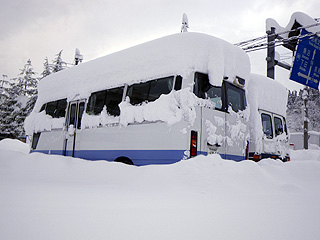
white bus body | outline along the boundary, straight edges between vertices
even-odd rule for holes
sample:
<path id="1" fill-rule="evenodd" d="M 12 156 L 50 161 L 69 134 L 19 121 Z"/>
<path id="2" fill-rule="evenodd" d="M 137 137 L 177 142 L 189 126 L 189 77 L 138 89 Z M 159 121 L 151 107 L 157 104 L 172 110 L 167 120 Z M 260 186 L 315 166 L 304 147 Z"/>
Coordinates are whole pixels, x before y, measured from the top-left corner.
<path id="1" fill-rule="evenodd" d="M 246 116 L 245 80 L 250 77 L 250 63 L 247 54 L 240 49 L 222 40 L 207 35 L 195 33 L 180 33 L 139 45 L 53 74 L 40 81 L 38 88 L 39 95 L 34 110 L 26 120 L 25 127 L 28 135 L 33 135 L 32 151 L 78 157 L 91 160 L 99 160 L 118 161 L 136 165 L 173 163 L 199 154 L 219 153 L 224 159 L 245 160 L 248 135 Z"/>
<path id="2" fill-rule="evenodd" d="M 288 94 L 287 90 L 283 85 L 276 81 L 267 77 L 255 74 L 251 74 L 249 82 L 247 86 L 247 95 L 248 103 L 250 106 L 250 132 L 249 155 L 249 159 L 257 161 L 261 160 L 263 158 L 273 158 L 280 159 L 284 161 L 290 161 L 289 152 L 289 148 L 288 133 L 286 123 L 286 118 L 287 98 Z"/>

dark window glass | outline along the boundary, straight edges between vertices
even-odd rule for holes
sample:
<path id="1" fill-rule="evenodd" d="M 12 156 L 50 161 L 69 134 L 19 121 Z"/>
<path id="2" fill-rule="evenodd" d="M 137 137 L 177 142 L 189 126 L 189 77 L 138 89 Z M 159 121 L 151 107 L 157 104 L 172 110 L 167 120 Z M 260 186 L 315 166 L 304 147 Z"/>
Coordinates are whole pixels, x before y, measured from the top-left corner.
<path id="1" fill-rule="evenodd" d="M 169 78 L 164 78 L 156 80 L 155 80 L 149 82 L 150 86 L 149 95 L 147 100 L 149 101 L 153 101 L 159 98 L 161 94 L 169 94 L 171 91 L 173 87 L 173 77 L 167 77 Z"/>
<path id="2" fill-rule="evenodd" d="M 282 125 L 282 120 L 280 118 L 276 117 L 274 117 L 275 130 L 275 134 L 276 136 L 280 135 L 284 132 L 283 123 Z"/>
<path id="3" fill-rule="evenodd" d="M 74 125 L 75 127 L 76 113 L 76 109 L 77 111 L 76 106 L 76 104 L 74 103 L 75 104 L 71 104 L 70 109 L 69 124 L 70 125 Z"/>
<path id="4" fill-rule="evenodd" d="M 128 95 L 130 99 L 131 104 L 135 104 L 133 105 L 139 104 L 145 101 L 147 101 L 148 97 L 149 90 L 150 86 L 149 82 L 147 83 L 135 84 L 131 86 L 128 87 Z"/>
<path id="5" fill-rule="evenodd" d="M 237 112 L 240 110 L 244 110 L 246 106 L 246 103 L 245 94 L 244 90 L 234 86 L 230 84 L 226 84 L 227 86 L 227 100 L 228 106 L 232 106 L 230 107 L 234 110 L 233 111 Z"/>
<path id="6" fill-rule="evenodd" d="M 161 94 L 166 94 L 170 93 L 173 87 L 173 82 L 174 78 L 172 77 L 166 77 L 168 78 L 163 78 L 154 80 L 147 82 L 138 84 L 134 84 L 128 87 L 127 95 L 130 99 L 130 103 L 134 105 L 139 104 L 143 103 L 141 102 L 150 101 L 148 102 L 154 101 L 159 98 Z"/>
<path id="7" fill-rule="evenodd" d="M 177 77 L 176 75 L 175 86 L 174 88 L 176 91 L 181 89 L 182 85 L 182 77 L 178 75 Z"/>
<path id="8" fill-rule="evenodd" d="M 201 98 L 205 99 L 206 97 L 206 92 L 210 89 L 211 85 L 210 86 L 208 75 L 206 74 L 196 72 L 195 75 L 195 80 L 194 91 L 195 95 Z"/>
<path id="9" fill-rule="evenodd" d="M 120 115 L 120 111 L 119 104 L 121 103 L 123 94 L 123 87 L 119 88 L 111 89 L 107 90 L 107 94 L 105 104 L 106 105 L 108 114 L 115 116 L 119 116 Z"/>
<path id="10" fill-rule="evenodd" d="M 41 113 L 44 109 L 45 111 L 46 105 L 45 103 L 44 106 L 43 104 L 40 110 Z"/>
<path id="11" fill-rule="evenodd" d="M 93 93 L 92 93 L 88 101 L 87 112 L 89 114 L 95 114 L 95 115 L 99 114 L 102 110 L 105 104 L 106 92 L 106 90 L 105 90 L 97 92 Z"/>
<path id="12" fill-rule="evenodd" d="M 272 139 L 273 137 L 273 132 L 271 116 L 267 114 L 263 114 L 265 113 L 261 114 L 262 122 L 263 132 L 268 139 Z"/>
<path id="13" fill-rule="evenodd" d="M 208 99 L 209 99 L 216 104 L 215 105 L 216 109 L 222 109 L 222 92 L 221 87 L 212 86 L 209 82 L 208 74 L 204 74 L 196 72 L 195 75 L 195 79 L 194 92 L 199 98 Z"/>
<path id="14" fill-rule="evenodd" d="M 58 100 L 57 103 L 57 107 L 54 113 L 54 117 L 56 118 L 65 117 L 66 110 L 67 104 L 67 100 L 65 99 L 61 99 L 63 100 Z"/>
<path id="15" fill-rule="evenodd" d="M 79 104 L 78 115 L 77 128 L 80 129 L 81 127 L 81 121 L 84 110 L 85 104 L 84 102 L 80 102 Z"/>
<path id="16" fill-rule="evenodd" d="M 55 102 L 48 102 L 46 105 L 46 114 L 51 116 L 54 117 L 54 114 L 56 110 L 57 106 L 57 101 L 53 101 Z"/>

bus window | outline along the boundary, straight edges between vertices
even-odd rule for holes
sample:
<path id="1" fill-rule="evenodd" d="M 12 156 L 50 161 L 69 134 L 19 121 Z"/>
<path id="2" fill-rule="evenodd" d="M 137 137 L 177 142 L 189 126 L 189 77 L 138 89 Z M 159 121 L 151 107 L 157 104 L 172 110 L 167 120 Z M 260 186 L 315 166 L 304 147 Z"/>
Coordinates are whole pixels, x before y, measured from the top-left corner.
<path id="1" fill-rule="evenodd" d="M 215 103 L 215 108 L 218 109 L 222 109 L 222 98 L 221 87 L 217 87 L 211 86 L 209 90 L 206 93 L 207 98 L 211 99 L 211 101 Z"/>
<path id="2" fill-rule="evenodd" d="M 263 113 L 261 114 L 262 122 L 263 132 L 268 139 L 272 139 L 273 137 L 272 120 L 270 115 Z"/>
<path id="3" fill-rule="evenodd" d="M 174 81 L 173 77 L 166 77 L 168 78 L 164 78 L 155 80 L 149 82 L 150 86 L 149 94 L 148 97 L 148 101 L 153 101 L 159 98 L 161 94 L 169 94 L 171 91 L 173 87 L 173 81 Z"/>
<path id="4" fill-rule="evenodd" d="M 244 90 L 232 85 L 228 83 L 226 83 L 226 92 L 227 102 L 227 106 L 232 106 L 230 107 L 234 110 L 233 111 L 237 112 L 241 110 L 245 110 L 246 106 L 246 103 L 245 94 Z"/>
<path id="5" fill-rule="evenodd" d="M 279 117 L 274 117 L 275 130 L 275 134 L 276 136 L 281 135 L 284 131 L 282 121 Z"/>
<path id="6" fill-rule="evenodd" d="M 74 126 L 75 125 L 76 115 L 76 107 L 77 107 L 76 103 L 72 103 L 74 104 L 71 104 L 70 109 L 69 122 L 69 126 L 72 125 Z"/>
<path id="7" fill-rule="evenodd" d="M 209 79 L 207 74 L 196 72 L 195 75 L 195 80 L 194 91 L 195 95 L 199 97 L 199 98 L 208 99 L 215 103 L 215 108 L 218 109 L 222 109 L 222 92 L 221 87 L 212 86 L 209 82 Z"/>
<path id="8" fill-rule="evenodd" d="M 181 89 L 182 85 L 182 77 L 178 75 L 177 77 L 176 75 L 175 84 L 174 90 L 178 91 L 179 90 Z"/>
<path id="9" fill-rule="evenodd" d="M 173 84 L 174 78 L 172 75 L 172 77 L 168 77 L 154 80 L 143 83 L 138 84 L 134 84 L 128 87 L 127 95 L 130 99 L 130 103 L 134 105 L 140 104 L 146 101 L 152 102 L 159 98 L 161 94 L 166 94 L 170 93 L 173 88 Z"/>
<path id="10" fill-rule="evenodd" d="M 78 113 L 77 128 L 80 129 L 81 129 L 81 121 L 84 110 L 85 104 L 84 102 L 80 102 L 79 105 Z"/>
<path id="11" fill-rule="evenodd" d="M 108 114 L 115 116 L 119 116 L 120 115 L 120 111 L 119 104 L 121 103 L 123 94 L 123 87 L 118 88 L 112 89 L 107 90 L 107 94 L 105 102 L 105 106 L 106 104 Z"/>
<path id="12" fill-rule="evenodd" d="M 205 93 L 210 89 L 210 85 L 208 76 L 209 75 L 197 72 L 195 74 L 195 81 L 194 90 L 194 94 L 200 98 L 206 99 L 206 95 Z"/>
<path id="13" fill-rule="evenodd" d="M 52 101 L 54 102 L 48 102 L 46 105 L 46 114 L 52 116 L 50 117 L 54 117 L 54 114 L 56 110 L 57 105 L 57 101 Z"/>
<path id="14" fill-rule="evenodd" d="M 119 116 L 120 114 L 119 103 L 121 103 L 122 99 L 123 91 L 123 87 L 119 87 L 119 88 L 110 89 L 92 93 L 90 97 L 89 98 L 86 111 L 88 114 L 92 114 L 96 115 L 100 114 L 104 106 L 106 106 L 108 114 L 115 116 Z"/>
<path id="15" fill-rule="evenodd" d="M 95 114 L 95 115 L 99 114 L 102 110 L 105 103 L 106 93 L 106 91 L 104 90 L 102 91 L 100 91 L 92 93 L 90 97 L 89 96 L 87 111 L 88 114 Z"/>
<path id="16" fill-rule="evenodd" d="M 67 104 L 67 99 L 60 99 L 62 100 L 58 100 L 57 103 L 57 107 L 54 113 L 54 116 L 52 116 L 56 118 L 65 117 L 66 110 Z"/>

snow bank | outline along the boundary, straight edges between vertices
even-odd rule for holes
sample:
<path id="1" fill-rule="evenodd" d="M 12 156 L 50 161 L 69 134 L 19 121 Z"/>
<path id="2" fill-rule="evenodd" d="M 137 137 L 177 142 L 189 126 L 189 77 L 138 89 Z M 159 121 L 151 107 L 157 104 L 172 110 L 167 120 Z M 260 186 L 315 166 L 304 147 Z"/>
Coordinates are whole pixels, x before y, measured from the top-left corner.
<path id="1" fill-rule="evenodd" d="M 305 26 L 313 25 L 317 23 L 318 23 L 315 19 L 302 12 L 296 12 L 292 14 L 292 15 L 289 22 L 286 27 L 281 27 L 274 19 L 270 18 L 269 17 L 266 21 L 266 31 L 271 30 L 271 27 L 273 27 L 277 30 L 275 32 L 277 33 L 287 32 L 285 33 L 280 35 L 283 38 L 288 38 L 289 32 L 285 31 L 290 31 L 292 28 L 295 22 L 298 22 L 300 25 Z M 320 25 L 308 28 L 306 30 L 313 33 L 319 33 L 320 29 Z"/>
<path id="2" fill-rule="evenodd" d="M 3 150 L 0 154 L 0 234 L 2 239 L 93 239 L 154 239 L 203 239 L 243 240 L 254 239 L 265 240 L 276 239 L 287 240 L 320 239 L 320 231 L 318 224 L 320 220 L 319 200 L 320 162 L 315 160 L 303 161 L 307 155 L 300 155 L 300 160 L 284 163 L 280 161 L 267 159 L 257 163 L 250 161 L 236 162 L 223 160 L 217 155 L 201 156 L 170 165 L 136 167 L 103 161 L 88 161 L 67 157 L 45 155 L 37 153 L 27 154 Z"/>
<path id="3" fill-rule="evenodd" d="M 29 144 L 24 143 L 16 139 L 4 139 L 0 141 L 0 153 L 1 151 L 1 150 L 5 150 L 16 151 L 21 153 L 25 153 L 25 154 L 29 153 L 30 149 Z"/>
<path id="4" fill-rule="evenodd" d="M 109 88 L 121 86 L 126 83 L 131 84 L 138 81 L 146 81 L 153 78 L 158 78 L 178 74 L 184 77 L 189 77 L 190 72 L 195 70 L 209 74 L 212 85 L 220 85 L 224 76 L 228 76 L 231 82 L 237 76 L 248 79 L 250 71 L 250 64 L 248 55 L 241 49 L 220 39 L 208 35 L 196 33 L 181 33 L 168 36 L 133 47 L 74 67 L 50 75 L 39 82 L 38 88 L 39 96 L 35 107 L 35 111 L 39 111 L 43 103 L 50 101 L 68 97 L 68 100 L 88 97 L 91 92 Z"/>

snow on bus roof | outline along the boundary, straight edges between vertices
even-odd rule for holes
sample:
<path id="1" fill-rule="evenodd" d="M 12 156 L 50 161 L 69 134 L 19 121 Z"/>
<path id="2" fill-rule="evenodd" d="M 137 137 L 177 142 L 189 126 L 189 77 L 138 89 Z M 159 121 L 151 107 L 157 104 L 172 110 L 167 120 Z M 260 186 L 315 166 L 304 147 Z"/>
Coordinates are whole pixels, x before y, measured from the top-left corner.
<path id="1" fill-rule="evenodd" d="M 250 106 L 251 111 L 261 109 L 259 110 L 263 110 L 278 114 L 285 117 L 286 115 L 286 111 L 288 91 L 282 84 L 277 81 L 267 77 L 261 75 L 255 74 L 251 74 L 249 82 L 247 86 L 247 99 Z"/>
<path id="2" fill-rule="evenodd" d="M 185 77 L 192 71 L 197 71 L 208 73 L 212 85 L 221 85 L 223 77 L 227 76 L 231 80 L 238 76 L 248 80 L 250 72 L 250 63 L 249 58 L 245 52 L 239 48 L 223 40 L 205 34 L 197 33 L 180 33 L 161 38 L 126 49 L 73 67 L 51 75 L 41 80 L 38 86 L 38 99 L 35 110 L 39 110 L 42 104 L 51 101 L 64 98 L 72 99 L 84 97 L 88 97 L 92 92 L 133 83 L 146 81 L 150 79 L 178 74 Z"/>

